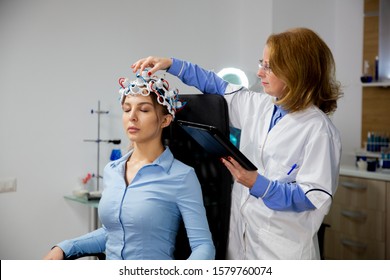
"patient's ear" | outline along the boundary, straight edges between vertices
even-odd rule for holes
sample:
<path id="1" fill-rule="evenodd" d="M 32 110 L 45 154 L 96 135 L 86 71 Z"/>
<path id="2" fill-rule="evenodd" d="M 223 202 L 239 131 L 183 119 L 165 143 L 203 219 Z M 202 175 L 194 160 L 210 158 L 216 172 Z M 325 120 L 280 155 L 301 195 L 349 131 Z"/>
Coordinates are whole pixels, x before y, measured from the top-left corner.
<path id="1" fill-rule="evenodd" d="M 163 118 L 161 125 L 162 128 L 164 128 L 170 125 L 170 124 L 173 120 L 173 116 L 170 114 L 166 114 L 168 115 L 164 115 Z"/>

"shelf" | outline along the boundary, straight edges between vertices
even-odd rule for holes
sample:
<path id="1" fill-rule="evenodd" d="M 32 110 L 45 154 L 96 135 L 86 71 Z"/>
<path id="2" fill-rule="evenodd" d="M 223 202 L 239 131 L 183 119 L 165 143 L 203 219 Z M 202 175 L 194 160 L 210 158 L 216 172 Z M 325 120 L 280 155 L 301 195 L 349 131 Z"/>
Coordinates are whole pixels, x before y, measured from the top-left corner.
<path id="1" fill-rule="evenodd" d="M 74 201 L 79 203 L 84 204 L 90 207 L 94 208 L 98 208 L 99 202 L 99 200 L 88 200 L 87 197 L 79 197 L 72 195 L 65 195 L 64 198 L 68 200 Z"/>
<path id="2" fill-rule="evenodd" d="M 340 168 L 340 175 L 343 176 L 348 176 L 357 177 L 361 178 L 378 180 L 383 181 L 390 182 L 390 169 L 386 169 L 378 168 L 377 171 L 373 172 L 357 169 L 359 168 L 354 165 L 341 165 Z"/>
<path id="3" fill-rule="evenodd" d="M 381 156 L 381 152 L 375 152 L 367 151 L 363 149 L 356 149 L 355 152 L 355 156 L 365 157 L 374 158 L 379 158 L 380 160 Z"/>
<path id="4" fill-rule="evenodd" d="M 366 83 L 362 83 L 362 86 L 365 87 L 383 87 L 385 88 L 390 87 L 390 79 L 389 81 L 381 82 L 376 82 Z"/>

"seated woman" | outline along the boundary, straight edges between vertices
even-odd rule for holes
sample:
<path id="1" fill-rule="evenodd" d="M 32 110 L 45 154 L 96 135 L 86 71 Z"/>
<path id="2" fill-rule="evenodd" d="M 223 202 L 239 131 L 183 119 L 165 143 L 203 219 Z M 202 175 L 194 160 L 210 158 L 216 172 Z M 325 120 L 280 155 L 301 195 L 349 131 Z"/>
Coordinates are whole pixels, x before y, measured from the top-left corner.
<path id="1" fill-rule="evenodd" d="M 168 147 L 164 147 L 161 140 L 163 128 L 169 126 L 173 119 L 177 109 L 181 109 L 182 105 L 178 98 L 178 90 L 169 90 L 169 85 L 167 81 L 156 76 L 150 77 L 145 73 L 137 76 L 136 80 L 131 82 L 127 79 L 119 79 L 120 85 L 121 103 L 123 111 L 123 126 L 132 146 L 131 150 L 121 158 L 106 165 L 104 172 L 104 183 L 105 187 L 99 205 L 99 216 L 103 227 L 77 238 L 63 241 L 54 247 L 43 259 L 62 259 L 77 255 L 105 252 L 107 259 L 132 259 L 136 260 L 161 259 L 173 259 L 176 237 L 181 220 L 183 219 L 192 252 L 188 259 L 214 259 L 215 251 L 204 208 L 200 184 L 196 175 L 194 169 L 175 159 Z"/>

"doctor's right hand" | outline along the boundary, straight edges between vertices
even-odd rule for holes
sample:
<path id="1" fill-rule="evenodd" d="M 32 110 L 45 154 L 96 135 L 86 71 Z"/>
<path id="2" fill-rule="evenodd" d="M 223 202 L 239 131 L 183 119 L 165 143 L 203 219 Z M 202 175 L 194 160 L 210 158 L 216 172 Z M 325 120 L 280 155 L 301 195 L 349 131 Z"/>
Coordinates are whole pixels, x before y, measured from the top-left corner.
<path id="1" fill-rule="evenodd" d="M 172 60 L 171 58 L 167 58 L 148 56 L 150 57 L 140 59 L 130 66 L 132 67 L 134 73 L 136 73 L 139 69 L 141 73 L 145 68 L 151 68 L 148 73 L 149 76 L 153 75 L 153 74 L 159 70 L 165 70 L 169 68 L 172 64 Z"/>
<path id="2" fill-rule="evenodd" d="M 42 259 L 47 260 L 63 260 L 64 258 L 64 253 L 62 249 L 60 247 L 56 246 L 54 247 L 53 247 L 51 251 Z"/>

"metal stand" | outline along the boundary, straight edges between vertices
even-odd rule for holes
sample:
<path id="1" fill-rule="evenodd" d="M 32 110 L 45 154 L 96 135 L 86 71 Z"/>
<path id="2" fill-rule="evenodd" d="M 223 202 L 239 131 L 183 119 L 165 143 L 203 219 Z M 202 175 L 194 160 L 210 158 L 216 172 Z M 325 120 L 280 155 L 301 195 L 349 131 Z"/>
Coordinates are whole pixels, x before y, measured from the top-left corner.
<path id="1" fill-rule="evenodd" d="M 106 142 L 111 143 L 118 144 L 122 143 L 120 139 L 112 140 L 104 140 L 100 139 L 100 115 L 103 114 L 107 114 L 110 112 L 108 111 L 101 110 L 100 103 L 100 101 L 98 101 L 98 106 L 97 110 L 91 110 L 91 114 L 97 113 L 96 114 L 98 115 L 97 130 L 97 139 L 92 140 L 88 139 L 83 140 L 86 142 L 96 142 L 97 144 L 97 160 L 96 173 L 95 177 L 97 178 L 97 185 L 96 189 L 99 193 L 100 187 L 100 180 L 102 177 L 100 174 L 100 142 Z"/>

